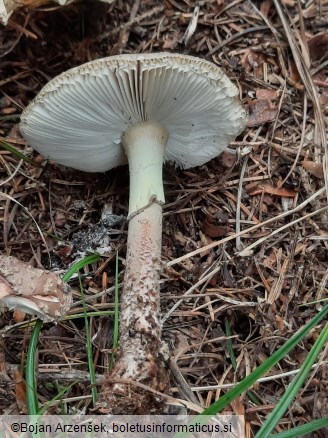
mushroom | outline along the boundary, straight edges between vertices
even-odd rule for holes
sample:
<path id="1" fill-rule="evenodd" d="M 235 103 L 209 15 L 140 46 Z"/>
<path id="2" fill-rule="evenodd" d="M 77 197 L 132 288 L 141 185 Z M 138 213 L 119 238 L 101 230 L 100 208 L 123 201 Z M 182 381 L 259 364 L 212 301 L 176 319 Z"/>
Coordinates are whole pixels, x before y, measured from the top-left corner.
<path id="1" fill-rule="evenodd" d="M 7 307 L 11 310 L 14 309 L 32 315 L 36 316 L 46 322 L 52 321 L 62 318 L 70 308 L 72 299 L 69 286 L 65 283 L 54 273 L 33 267 L 26 263 L 14 257 L 0 255 L 0 308 Z"/>
<path id="2" fill-rule="evenodd" d="M 164 200 L 162 173 L 163 162 L 167 161 L 185 169 L 201 165 L 220 154 L 243 129 L 246 122 L 246 113 L 239 99 L 237 88 L 215 64 L 191 56 L 165 53 L 151 54 L 121 55 L 92 61 L 63 73 L 49 82 L 22 114 L 20 129 L 27 141 L 43 155 L 64 165 L 89 172 L 102 172 L 128 162 L 130 175 L 129 224 L 124 285 L 121 297 L 119 346 L 121 354 L 111 377 L 139 381 L 156 389 L 162 389 L 163 361 L 161 354 L 161 328 L 159 316 L 159 287 L 162 220 L 162 207 Z"/>

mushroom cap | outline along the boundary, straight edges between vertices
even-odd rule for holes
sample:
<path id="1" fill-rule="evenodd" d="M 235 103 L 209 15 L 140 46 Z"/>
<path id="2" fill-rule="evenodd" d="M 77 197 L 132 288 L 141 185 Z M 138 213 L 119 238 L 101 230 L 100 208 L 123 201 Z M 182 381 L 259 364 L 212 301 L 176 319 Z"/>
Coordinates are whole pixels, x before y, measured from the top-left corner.
<path id="1" fill-rule="evenodd" d="M 122 135 L 131 126 L 140 122 L 151 121 L 157 122 L 167 129 L 169 137 L 164 154 L 164 161 L 170 161 L 185 169 L 203 164 L 220 154 L 228 145 L 245 127 L 247 115 L 240 101 L 238 89 L 227 77 L 220 68 L 210 62 L 191 56 L 167 53 L 122 55 L 95 60 L 69 70 L 52 79 L 23 112 L 21 119 L 20 130 L 30 145 L 46 157 L 66 166 L 89 172 L 102 172 L 126 163 L 126 158 L 121 142 Z"/>

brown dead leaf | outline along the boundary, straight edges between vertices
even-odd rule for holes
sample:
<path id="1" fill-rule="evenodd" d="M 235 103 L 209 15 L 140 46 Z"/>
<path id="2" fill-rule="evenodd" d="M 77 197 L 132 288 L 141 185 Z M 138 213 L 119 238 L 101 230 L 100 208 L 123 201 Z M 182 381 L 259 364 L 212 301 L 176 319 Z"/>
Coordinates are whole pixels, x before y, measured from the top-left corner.
<path id="1" fill-rule="evenodd" d="M 277 99 L 278 95 L 276 90 L 264 89 L 256 89 L 256 95 L 257 99 L 249 101 L 249 117 L 248 126 L 255 126 L 260 125 L 266 122 L 273 121 L 277 114 L 278 109 L 276 105 L 273 101 Z"/>
<path id="2" fill-rule="evenodd" d="M 55 215 L 54 221 L 56 226 L 60 228 L 64 227 L 66 223 L 66 218 L 64 213 L 59 211 L 57 211 Z"/>
<path id="3" fill-rule="evenodd" d="M 328 33 L 322 33 L 316 35 L 307 42 L 309 51 L 310 57 L 312 61 L 317 61 L 326 56 L 327 56 L 328 48 Z"/>
<path id="4" fill-rule="evenodd" d="M 17 405 L 20 410 L 24 413 L 26 414 L 27 412 L 27 408 L 26 389 L 26 385 L 24 380 L 21 374 L 18 370 L 15 370 L 14 376 L 15 378 L 15 392 Z"/>
<path id="5" fill-rule="evenodd" d="M 47 0 L 21 0 L 17 3 L 19 3 L 32 9 L 33 9 L 46 4 L 50 2 Z"/>
<path id="6" fill-rule="evenodd" d="M 0 110 L 0 114 L 7 115 L 14 114 L 17 110 L 16 108 L 12 107 L 8 107 Z"/>
<path id="7" fill-rule="evenodd" d="M 0 299 L 6 296 L 11 294 L 12 293 L 12 289 L 11 285 L 5 278 L 0 275 Z"/>
<path id="8" fill-rule="evenodd" d="M 275 100 L 278 98 L 278 95 L 276 90 L 264 89 L 257 89 L 256 91 L 256 95 L 257 99 L 270 101 Z"/>
<path id="9" fill-rule="evenodd" d="M 226 150 L 220 155 L 219 160 L 220 164 L 226 168 L 231 168 L 235 165 L 236 161 L 236 154 L 234 154 Z"/>
<path id="10" fill-rule="evenodd" d="M 328 103 L 328 90 L 323 90 L 320 97 L 320 101 L 321 105 L 326 106 Z"/>
<path id="11" fill-rule="evenodd" d="M 205 218 L 204 223 L 203 221 L 204 232 L 207 236 L 216 238 L 219 237 L 226 236 L 227 234 L 227 226 L 224 226 L 216 225 L 210 222 Z"/>
<path id="12" fill-rule="evenodd" d="M 262 66 L 266 59 L 266 56 L 261 52 L 256 52 L 250 49 L 247 49 L 244 54 L 241 61 L 242 66 L 245 70 L 248 73 L 252 71 L 253 70 L 255 76 L 258 77 L 263 77 L 263 71 Z"/>
<path id="13" fill-rule="evenodd" d="M 279 331 L 282 332 L 284 331 L 284 326 L 285 326 L 283 318 L 278 315 L 276 315 L 276 319 L 277 325 Z"/>
<path id="14" fill-rule="evenodd" d="M 73 245 L 66 245 L 62 247 L 61 247 L 57 250 L 55 252 L 65 264 L 67 264 L 71 263 L 72 260 L 71 256 L 73 251 Z"/>
<path id="15" fill-rule="evenodd" d="M 202 226 L 203 231 L 205 235 L 211 237 L 215 238 L 219 237 L 223 237 L 227 235 L 229 229 L 228 220 L 229 217 L 227 213 L 223 211 L 215 211 L 208 210 L 204 211 L 205 215 Z"/>
<path id="16" fill-rule="evenodd" d="M 258 184 L 257 187 L 248 193 L 251 196 L 258 195 L 264 193 L 269 194 L 274 196 L 287 197 L 294 197 L 296 196 L 296 192 L 282 188 L 277 188 L 270 184 Z"/>
<path id="17" fill-rule="evenodd" d="M 177 232 L 176 234 L 175 232 L 175 237 L 176 241 L 180 243 L 180 244 L 184 246 L 188 244 L 189 242 L 189 240 L 179 232 Z"/>
<path id="18" fill-rule="evenodd" d="M 261 2 L 260 10 L 263 16 L 267 17 L 268 18 L 270 10 L 271 10 L 272 4 L 272 0 L 265 0 Z"/>
<path id="19" fill-rule="evenodd" d="M 304 160 L 302 163 L 303 166 L 305 170 L 307 170 L 309 173 L 317 178 L 321 178 L 320 179 L 324 178 L 323 165 L 320 163 L 316 163 L 312 161 L 308 160 Z"/>
<path id="20" fill-rule="evenodd" d="M 288 78 L 291 83 L 298 89 L 303 89 L 303 84 L 301 83 L 301 79 L 295 62 L 293 58 L 289 56 L 288 61 L 288 70 L 289 76 Z"/>
<path id="21" fill-rule="evenodd" d="M 20 323 L 20 322 L 24 321 L 26 314 L 26 313 L 18 309 L 15 309 L 13 313 L 13 316 L 16 323 Z"/>
<path id="22" fill-rule="evenodd" d="M 249 102 L 249 115 L 248 126 L 251 127 L 257 126 L 267 122 L 273 121 L 277 114 L 278 109 L 276 105 L 271 102 L 273 101 L 261 99 L 257 99 Z"/>
<path id="23" fill-rule="evenodd" d="M 277 262 L 276 252 L 275 251 L 271 251 L 269 255 L 264 258 L 263 259 L 261 262 L 262 265 L 267 268 L 272 269 L 276 266 Z"/>
<path id="24" fill-rule="evenodd" d="M 236 398 L 230 403 L 234 413 L 237 415 L 245 415 L 245 409 L 244 404 L 241 397 L 240 396 Z"/>
<path id="25" fill-rule="evenodd" d="M 170 37 L 166 37 L 164 40 L 163 48 L 166 50 L 174 50 L 176 47 L 177 46 L 180 35 L 177 32 L 172 38 Z"/>

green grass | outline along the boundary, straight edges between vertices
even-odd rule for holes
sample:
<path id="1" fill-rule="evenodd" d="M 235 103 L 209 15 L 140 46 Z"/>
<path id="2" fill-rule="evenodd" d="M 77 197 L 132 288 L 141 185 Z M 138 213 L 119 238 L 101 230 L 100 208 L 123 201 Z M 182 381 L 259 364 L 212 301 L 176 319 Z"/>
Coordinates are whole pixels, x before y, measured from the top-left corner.
<path id="1" fill-rule="evenodd" d="M 227 340 L 227 348 L 232 365 L 235 371 L 237 370 L 237 363 L 234 352 L 233 348 L 232 339 L 230 338 L 228 339 Z M 225 332 L 227 337 L 231 337 L 232 334 L 231 329 L 230 321 L 226 318 L 225 319 Z"/>
<path id="2" fill-rule="evenodd" d="M 114 317 L 114 321 L 113 342 L 112 353 L 110 362 L 109 367 L 109 369 L 112 369 L 114 365 L 115 361 L 115 356 L 118 345 L 119 333 L 119 296 L 118 289 L 119 291 L 118 284 L 118 251 L 116 254 L 115 275 L 115 298 Z"/>
<path id="3" fill-rule="evenodd" d="M 304 425 L 274 435 L 272 432 L 293 402 L 295 397 L 307 378 L 313 365 L 328 339 L 328 322 L 320 334 L 307 356 L 299 371 L 257 434 L 256 438 L 295 438 L 300 436 L 328 426 L 328 417 L 312 421 Z M 328 314 L 328 305 L 326 305 L 316 316 L 297 332 L 281 347 L 249 375 L 196 417 L 188 424 L 206 424 L 208 417 L 219 413 L 241 394 L 248 391 L 264 375 L 269 371 L 298 344 L 308 335 L 309 331 L 318 325 Z M 93 404 L 97 399 L 97 395 L 88 317 L 92 316 L 109 315 L 114 315 L 114 325 L 113 348 L 110 366 L 115 363 L 115 354 L 118 344 L 119 313 L 118 302 L 118 255 L 116 255 L 115 284 L 115 311 L 86 312 L 83 287 L 79 276 L 83 307 L 83 313 L 67 316 L 66 319 L 71 319 L 85 317 L 87 348 L 87 353 Z M 64 388 L 49 402 L 39 410 L 35 375 L 35 354 L 42 325 L 42 321 L 37 319 L 31 338 L 28 350 L 26 368 L 27 402 L 29 415 L 39 415 L 45 411 L 50 403 L 59 399 L 76 383 Z M 99 255 L 92 255 L 72 266 L 62 279 L 66 281 L 85 266 L 98 260 Z M 228 348 L 234 370 L 237 365 L 231 341 Z M 228 319 L 225 323 L 226 335 L 231 337 L 231 329 Z M 189 434 L 183 433 L 178 433 L 173 438 L 187 438 Z"/>
<path id="4" fill-rule="evenodd" d="M 299 438 L 304 435 L 309 434 L 315 431 L 325 427 L 328 427 L 328 417 L 323 417 L 323 418 L 316 420 L 314 420 L 301 426 L 299 426 L 289 430 L 275 434 L 271 434 L 268 438 Z"/>
<path id="5" fill-rule="evenodd" d="M 95 372 L 93 360 L 92 344 L 91 340 L 89 323 L 89 319 L 87 315 L 86 306 L 84 296 L 84 290 L 80 275 L 79 275 L 79 282 L 81 294 L 84 313 L 85 328 L 86 336 L 87 357 L 90 379 L 91 387 L 91 391 L 93 406 L 95 406 L 98 398 L 97 392 Z"/>
<path id="6" fill-rule="evenodd" d="M 8 115 L 0 116 L 0 122 L 4 121 L 19 120 L 21 116 L 20 114 L 12 114 Z"/>
<path id="7" fill-rule="evenodd" d="M 259 431 L 256 435 L 256 438 L 267 438 L 268 434 L 271 433 L 291 404 L 297 393 L 304 383 L 310 372 L 311 368 L 328 339 L 328 323 L 327 323 L 320 335 L 311 349 L 300 369 L 298 373 L 292 381 L 283 395 Z"/>
<path id="8" fill-rule="evenodd" d="M 0 140 L 0 147 L 8 151 L 13 155 L 19 159 L 23 160 L 26 162 L 35 166 L 39 166 L 34 162 L 28 157 L 14 147 L 12 146 L 8 143 L 2 140 Z"/>
<path id="9" fill-rule="evenodd" d="M 39 410 L 38 403 L 36 382 L 35 371 L 35 361 L 36 351 L 39 339 L 39 335 L 43 324 L 39 318 L 35 324 L 29 344 L 27 355 L 26 368 L 26 374 L 25 378 L 26 382 L 26 387 L 27 409 L 29 415 L 38 415 Z"/>
<path id="10" fill-rule="evenodd" d="M 63 281 L 66 282 L 75 274 L 79 272 L 82 268 L 88 265 L 96 262 L 99 261 L 100 257 L 98 254 L 93 254 L 89 256 L 88 256 L 74 264 L 66 273 L 62 278 Z"/>
<path id="11" fill-rule="evenodd" d="M 26 387 L 27 409 L 29 415 L 40 415 L 43 409 L 39 410 L 38 403 L 37 388 L 35 372 L 36 368 L 35 357 L 39 339 L 39 335 L 43 325 L 43 322 L 38 318 L 35 323 L 31 338 L 29 343 L 27 355 L 25 378 L 26 380 Z M 70 319 L 74 319 L 74 317 L 85 317 L 87 349 L 87 356 L 90 376 L 90 380 L 92 387 L 92 399 L 95 404 L 97 396 L 95 381 L 95 375 L 92 357 L 92 349 L 89 328 L 89 324 L 88 317 L 90 313 L 86 312 L 86 308 L 84 298 L 84 293 L 82 285 L 80 280 L 80 285 L 82 297 L 83 309 L 83 314 L 75 315 L 71 315 L 66 318 Z M 63 281 L 67 282 L 75 273 L 79 273 L 80 270 L 87 265 L 97 261 L 101 258 L 98 254 L 94 254 L 83 259 L 72 266 L 63 277 Z M 66 391 L 64 390 L 57 394 L 54 399 L 60 399 Z M 105 312 L 98 311 L 100 312 L 92 312 L 93 316 L 97 316 Z M 68 387 L 68 391 L 73 385 L 73 384 Z"/>
<path id="12" fill-rule="evenodd" d="M 98 311 L 94 311 L 83 313 L 79 313 L 70 315 L 66 315 L 64 318 L 64 320 L 71 320 L 83 318 L 86 316 L 89 317 L 111 316 L 115 316 L 115 311 L 104 311 L 100 310 Z"/>
<path id="13" fill-rule="evenodd" d="M 197 424 L 195 423 L 205 424 L 207 420 L 206 416 L 213 416 L 220 412 L 239 396 L 246 391 L 253 385 L 285 356 L 298 344 L 303 340 L 310 330 L 317 326 L 328 314 L 328 304 L 313 318 L 303 327 L 299 330 L 281 347 L 264 362 L 238 384 L 200 414 L 194 417 L 190 424 Z M 327 339 L 327 324 L 311 350 L 308 357 L 302 366 L 298 374 L 293 381 L 292 389 L 287 390 L 287 397 L 285 394 L 276 407 L 276 416 L 272 421 L 269 417 L 270 422 L 268 426 L 264 424 L 265 429 L 267 434 L 261 434 L 261 429 L 256 437 L 268 437 L 268 435 L 278 422 L 293 398 L 303 382 L 308 375 L 311 367 L 318 355 Z M 174 435 L 174 438 L 188 438 L 188 433 L 179 433 Z"/>

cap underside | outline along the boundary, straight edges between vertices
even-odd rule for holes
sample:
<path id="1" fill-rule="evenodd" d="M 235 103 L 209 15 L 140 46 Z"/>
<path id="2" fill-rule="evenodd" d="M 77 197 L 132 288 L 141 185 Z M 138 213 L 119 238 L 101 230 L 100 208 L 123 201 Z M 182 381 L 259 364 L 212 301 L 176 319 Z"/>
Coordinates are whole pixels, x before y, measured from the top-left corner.
<path id="1" fill-rule="evenodd" d="M 126 159 L 121 142 L 121 135 L 131 126 L 142 121 L 156 121 L 167 129 L 169 137 L 165 151 L 164 160 L 173 162 L 185 169 L 200 165 L 219 155 L 244 127 L 246 122 L 246 113 L 238 98 L 238 90 L 216 65 L 194 57 L 164 53 L 160 54 L 124 55 L 100 59 L 69 70 L 50 81 L 22 114 L 20 128 L 23 135 L 32 146 L 46 157 L 54 160 L 61 164 L 89 172 L 101 172 L 125 163 Z"/>

